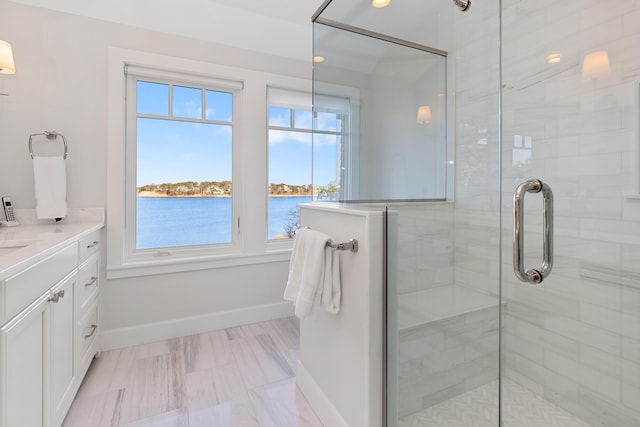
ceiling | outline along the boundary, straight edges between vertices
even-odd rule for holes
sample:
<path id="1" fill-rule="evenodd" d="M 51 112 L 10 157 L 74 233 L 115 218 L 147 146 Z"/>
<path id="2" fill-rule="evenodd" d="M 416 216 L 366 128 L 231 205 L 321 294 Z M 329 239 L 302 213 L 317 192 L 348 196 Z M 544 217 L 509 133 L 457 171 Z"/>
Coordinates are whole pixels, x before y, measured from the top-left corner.
<path id="1" fill-rule="evenodd" d="M 309 61 L 312 49 L 312 30 L 311 17 L 321 4 L 323 0 L 273 0 L 269 1 L 251 0 L 122 0 L 97 1 L 77 0 L 9 0 L 14 2 L 133 26 L 146 29 L 184 36 L 295 59 Z"/>
<path id="2" fill-rule="evenodd" d="M 322 4 L 324 0 L 273 0 L 269 1 L 251 0 L 126 0 L 93 1 L 82 0 L 2 0 L 133 26 L 141 28 L 204 40 L 258 52 L 304 61 L 310 61 L 313 42 L 311 17 Z M 400 38 L 437 47 L 434 41 L 437 29 L 428 23 L 442 22 L 442 13 L 450 14 L 454 7 L 446 0 L 394 0 L 389 7 L 382 9 L 371 8 L 371 0 L 334 0 L 320 16 L 325 18 Z M 338 37 L 336 50 L 340 50 L 339 43 L 344 43 Z M 358 51 L 357 46 L 351 46 L 351 50 Z M 377 56 L 385 54 L 380 51 Z M 352 40 L 348 43 L 358 43 Z"/>

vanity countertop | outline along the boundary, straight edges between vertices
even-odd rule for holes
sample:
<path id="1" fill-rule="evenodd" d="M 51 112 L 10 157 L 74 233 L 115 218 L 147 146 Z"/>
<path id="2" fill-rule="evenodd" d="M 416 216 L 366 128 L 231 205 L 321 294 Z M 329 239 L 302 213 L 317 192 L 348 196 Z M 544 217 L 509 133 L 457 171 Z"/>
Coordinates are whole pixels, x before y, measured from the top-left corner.
<path id="1" fill-rule="evenodd" d="M 20 225 L 14 227 L 0 226 L 0 282 L 40 261 L 56 251 L 104 226 L 104 209 L 100 208 L 93 209 L 70 209 L 68 215 L 60 222 L 36 220 L 33 212 L 27 210 L 21 211 L 16 210 L 16 216 Z"/>

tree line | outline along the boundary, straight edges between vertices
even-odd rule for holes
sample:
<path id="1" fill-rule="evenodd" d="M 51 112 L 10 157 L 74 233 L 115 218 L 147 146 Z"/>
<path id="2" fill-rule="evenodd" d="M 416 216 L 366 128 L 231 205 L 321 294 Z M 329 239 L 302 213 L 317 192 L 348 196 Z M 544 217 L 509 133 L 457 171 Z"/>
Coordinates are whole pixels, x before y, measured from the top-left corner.
<path id="1" fill-rule="evenodd" d="M 144 185 L 137 188 L 138 193 L 145 192 L 149 192 L 171 196 L 230 196 L 232 192 L 232 181 L 206 181 L 200 182 L 187 181 L 183 182 Z M 311 184 L 305 185 L 300 185 L 280 183 L 269 183 L 269 195 L 311 196 L 313 187 Z M 316 191 L 323 193 L 327 192 L 326 188 L 322 186 L 316 186 Z M 329 185 L 329 192 L 336 191 Z"/>

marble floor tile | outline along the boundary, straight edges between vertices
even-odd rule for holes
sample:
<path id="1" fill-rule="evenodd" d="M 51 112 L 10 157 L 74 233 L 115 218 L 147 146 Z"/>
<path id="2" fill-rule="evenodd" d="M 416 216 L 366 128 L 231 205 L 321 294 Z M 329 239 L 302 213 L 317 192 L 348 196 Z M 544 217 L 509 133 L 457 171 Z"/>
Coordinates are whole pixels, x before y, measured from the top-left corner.
<path id="1" fill-rule="evenodd" d="M 213 406 L 222 403 L 231 401 L 242 395 L 246 392 L 240 372 L 236 365 L 233 363 L 223 367 L 216 367 L 209 370 L 190 373 L 186 375 L 185 388 L 186 400 L 185 405 L 190 409 L 198 409 Z"/>
<path id="2" fill-rule="evenodd" d="M 261 422 L 261 426 L 270 427 L 322 427 L 321 423 L 296 385 L 295 378 L 290 378 L 278 383 L 270 384 L 251 390 L 249 393 L 256 416 Z"/>
<path id="3" fill-rule="evenodd" d="M 189 427 L 258 427 L 263 425 L 254 413 L 252 406 L 247 394 L 244 390 L 241 395 L 232 400 L 208 407 L 189 411 Z"/>
<path id="4" fill-rule="evenodd" d="M 185 410 L 176 410 L 168 413 L 158 415 L 123 425 L 123 427 L 189 427 L 188 415 Z"/>
<path id="5" fill-rule="evenodd" d="M 292 371 L 295 371 L 299 357 L 299 323 L 295 320 L 291 320 L 290 318 L 278 319 L 263 323 L 268 333 L 268 334 L 272 339 L 277 349 L 284 358 Z"/>
<path id="6" fill-rule="evenodd" d="M 124 389 L 120 389 L 100 394 L 85 396 L 78 394 L 66 417 L 64 424 L 65 427 L 85 427 L 89 426 L 96 427 L 114 427 L 120 425 L 120 413 Z"/>
<path id="7" fill-rule="evenodd" d="M 99 357 L 94 358 L 90 366 L 84 379 L 78 394 L 84 396 L 95 395 L 125 388 L 130 377 L 132 368 L 136 360 L 134 347 L 127 348 L 109 351 L 101 353 Z M 109 375 L 105 375 L 108 371 Z"/>
<path id="8" fill-rule="evenodd" d="M 272 338 L 268 335 L 257 335 L 259 336 L 235 339 L 231 341 L 231 348 L 246 387 L 250 389 L 266 384 L 279 381 L 288 378 L 294 377 L 295 374 L 283 356 L 278 350 L 275 345 Z"/>
<path id="9" fill-rule="evenodd" d="M 62 427 L 187 427 L 322 426 L 295 384 L 295 368 L 299 355 L 299 324 L 295 317 L 270 321 L 105 352 L 93 361 Z"/>
<path id="10" fill-rule="evenodd" d="M 184 362 L 182 354 L 177 352 L 170 353 L 137 360 L 132 369 L 132 374 L 124 394 L 122 405 L 121 422 L 125 423 L 182 408 L 184 400 Z"/>
<path id="11" fill-rule="evenodd" d="M 229 339 L 232 340 L 243 338 L 254 337 L 258 335 L 266 334 L 267 332 L 264 325 L 264 322 L 257 323 L 235 327 L 226 329 L 226 333 Z"/>
<path id="12" fill-rule="evenodd" d="M 218 366 L 224 366 L 229 364 L 232 360 L 231 346 L 225 330 L 220 330 L 189 336 L 183 338 L 186 372 L 189 373 L 203 370 Z"/>

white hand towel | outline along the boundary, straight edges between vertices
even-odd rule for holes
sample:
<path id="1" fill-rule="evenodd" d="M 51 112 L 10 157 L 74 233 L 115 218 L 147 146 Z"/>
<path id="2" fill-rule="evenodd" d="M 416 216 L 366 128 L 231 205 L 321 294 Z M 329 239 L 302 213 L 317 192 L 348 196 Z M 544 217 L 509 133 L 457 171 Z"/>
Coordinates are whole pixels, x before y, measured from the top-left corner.
<path id="1" fill-rule="evenodd" d="M 328 312 L 332 314 L 336 314 L 340 311 L 341 287 L 339 261 L 338 251 L 329 247 L 325 247 L 325 269 L 321 300 L 322 307 Z"/>
<path id="2" fill-rule="evenodd" d="M 300 229 L 296 233 L 291 257 L 289 274 L 284 294 L 284 299 L 295 303 L 295 315 L 300 318 L 308 318 L 314 307 L 320 306 L 325 279 L 327 244 L 331 239 L 328 235 L 314 230 L 306 229 Z"/>
<path id="3" fill-rule="evenodd" d="M 37 205 L 36 206 L 36 215 L 38 219 L 44 219 L 63 218 L 67 213 L 66 190 L 66 165 L 63 157 L 55 157 L 35 156 L 33 160 L 35 193 Z"/>

